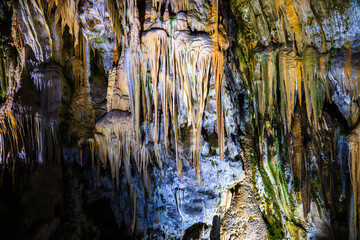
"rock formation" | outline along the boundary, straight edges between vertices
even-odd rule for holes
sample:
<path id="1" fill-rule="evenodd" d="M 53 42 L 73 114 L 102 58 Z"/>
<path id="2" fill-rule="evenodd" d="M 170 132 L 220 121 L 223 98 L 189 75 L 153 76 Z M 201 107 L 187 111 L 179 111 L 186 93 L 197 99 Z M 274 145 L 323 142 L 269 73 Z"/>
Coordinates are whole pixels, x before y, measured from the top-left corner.
<path id="1" fill-rule="evenodd" d="M 360 104 L 360 2 L 355 0 L 145 0 L 18 0 L 0 0 L 0 235 L 8 239 L 266 239 L 360 239 L 360 154 Z"/>

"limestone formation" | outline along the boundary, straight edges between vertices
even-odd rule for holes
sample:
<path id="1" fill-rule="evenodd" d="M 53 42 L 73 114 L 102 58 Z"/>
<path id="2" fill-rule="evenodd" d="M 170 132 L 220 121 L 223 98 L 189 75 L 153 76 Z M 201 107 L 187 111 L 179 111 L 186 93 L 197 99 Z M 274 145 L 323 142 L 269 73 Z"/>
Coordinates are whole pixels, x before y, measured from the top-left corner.
<path id="1" fill-rule="evenodd" d="M 10 239 L 134 239 L 356 239 L 360 238 L 359 136 L 360 107 L 359 103 L 360 83 L 360 2 L 355 0 L 163 0 L 47 0 L 0 0 L 0 235 Z"/>

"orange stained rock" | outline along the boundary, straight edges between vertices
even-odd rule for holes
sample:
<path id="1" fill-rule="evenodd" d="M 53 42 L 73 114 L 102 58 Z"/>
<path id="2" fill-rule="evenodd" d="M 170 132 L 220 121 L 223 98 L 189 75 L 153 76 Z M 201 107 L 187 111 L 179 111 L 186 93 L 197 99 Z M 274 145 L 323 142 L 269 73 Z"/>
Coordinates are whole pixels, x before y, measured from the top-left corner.
<path id="1" fill-rule="evenodd" d="M 283 36 L 283 38 L 286 42 L 286 33 L 284 23 L 283 13 L 282 10 L 280 0 L 276 0 L 276 6 L 277 14 L 280 20 Z"/>
<path id="2" fill-rule="evenodd" d="M 119 0 L 106 0 L 105 3 L 106 8 L 109 14 L 109 19 L 117 38 L 117 44 L 119 44 L 120 46 L 121 40 L 121 36 L 122 34 L 121 27 L 122 21 L 121 23 L 121 18 L 123 19 L 123 23 L 125 23 L 125 18 L 126 20 L 125 14 L 126 8 L 124 7 L 125 1 Z M 116 58 L 113 59 L 115 59 L 114 61 L 116 62 Z"/>
<path id="3" fill-rule="evenodd" d="M 299 103 L 301 107 L 302 101 L 302 65 L 301 61 L 296 61 L 296 78 L 298 90 Z"/>
<path id="4" fill-rule="evenodd" d="M 350 176 L 352 184 L 353 207 L 353 232 L 354 236 L 357 236 L 357 233 L 360 226 L 360 216 L 359 218 L 360 212 L 359 206 L 360 204 L 360 184 L 359 186 L 360 178 L 360 130 L 358 126 L 353 132 L 350 137 L 349 145 L 350 149 L 349 154 L 349 164 Z"/>
<path id="5" fill-rule="evenodd" d="M 346 52 L 346 57 L 344 65 L 344 73 L 346 80 L 346 84 L 348 92 L 349 91 L 353 90 L 353 97 L 356 102 L 358 93 L 356 83 L 357 83 L 352 74 L 352 50 L 350 41 L 347 41 L 346 44 L 347 54 Z"/>
<path id="6" fill-rule="evenodd" d="M 213 69 L 215 81 L 216 105 L 217 120 L 218 134 L 220 157 L 223 161 L 224 157 L 225 145 L 224 124 L 222 104 L 222 81 L 224 70 L 224 52 L 222 51 L 226 49 L 221 49 L 223 43 L 220 42 L 219 31 L 219 4 L 218 0 L 212 0 L 212 9 L 210 22 L 211 22 L 209 29 L 211 32 L 213 29 L 214 33 L 211 35 L 213 46 L 213 61 L 212 59 L 213 65 Z"/>
<path id="7" fill-rule="evenodd" d="M 273 51 L 271 50 L 269 54 L 268 74 L 269 76 L 269 93 L 268 91 L 269 99 L 269 105 L 268 109 L 270 117 L 271 120 L 273 115 L 272 113 L 273 99 L 273 66 L 272 62 L 273 58 Z"/>
<path id="8" fill-rule="evenodd" d="M 301 181 L 302 177 L 302 166 L 303 160 L 302 162 L 303 146 L 302 125 L 301 120 L 301 116 L 299 112 L 298 111 L 295 115 L 294 121 L 294 125 L 292 129 L 293 142 L 293 151 L 294 155 L 293 164 L 293 175 Z"/>
<path id="9" fill-rule="evenodd" d="M 23 147 L 24 141 L 24 130 L 21 121 L 17 121 L 12 111 L 4 108 L 0 116 L 0 141 L 1 145 L 0 152 L 2 160 L 2 164 L 7 165 L 7 158 L 10 157 L 16 162 L 16 155 L 21 152 Z M 14 171 L 14 164 L 13 169 Z"/>
<path id="10" fill-rule="evenodd" d="M 291 25 L 293 29 L 294 37 L 293 41 L 299 42 L 298 43 L 300 47 L 300 26 L 300 24 L 294 7 L 294 0 L 284 0 L 287 14 L 290 20 Z"/>
<path id="11" fill-rule="evenodd" d="M 57 24 L 61 18 L 61 26 L 62 32 L 64 32 L 66 24 L 69 28 L 69 33 L 73 35 L 75 37 L 75 41 L 74 45 L 76 46 L 78 44 L 78 40 L 80 28 L 77 18 L 78 16 L 78 11 L 77 11 L 79 0 L 49 0 L 48 3 L 48 12 L 52 12 L 51 11 L 54 5 L 56 6 L 55 15 L 55 24 Z"/>

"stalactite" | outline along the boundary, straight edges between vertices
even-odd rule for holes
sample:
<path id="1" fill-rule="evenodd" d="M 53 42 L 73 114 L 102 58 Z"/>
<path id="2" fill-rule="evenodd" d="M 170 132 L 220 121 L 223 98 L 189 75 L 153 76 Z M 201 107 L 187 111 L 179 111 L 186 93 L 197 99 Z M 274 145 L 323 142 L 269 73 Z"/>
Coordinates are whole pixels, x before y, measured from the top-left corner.
<path id="1" fill-rule="evenodd" d="M 286 41 L 287 36 L 285 27 L 284 16 L 283 11 L 281 7 L 280 0 L 276 0 L 276 6 L 277 16 L 279 17 L 280 21 L 281 28 L 283 35 L 283 39 Z"/>
<path id="2" fill-rule="evenodd" d="M 16 161 L 17 155 L 23 151 L 25 155 L 25 160 L 28 161 L 28 154 L 35 153 L 36 158 L 35 160 L 41 164 L 46 159 L 60 160 L 61 149 L 59 148 L 55 126 L 52 122 L 45 122 L 38 113 L 34 115 L 28 110 L 24 109 L 14 113 L 13 110 L 3 110 L 0 116 L 0 135 L 1 143 L 0 162 L 5 165 L 7 165 L 9 161 Z"/>
<path id="3" fill-rule="evenodd" d="M 158 114 L 158 91 L 159 87 L 158 84 L 160 81 L 161 95 L 161 105 L 163 110 L 164 122 L 164 126 L 167 121 L 167 111 L 168 107 L 165 101 L 167 101 L 166 97 L 166 88 L 167 84 L 165 81 L 169 79 L 168 77 L 169 73 L 168 58 L 169 54 L 168 50 L 169 46 L 168 38 L 166 32 L 163 30 L 151 30 L 142 35 L 142 39 L 144 46 L 144 51 L 148 49 L 146 58 L 149 62 L 151 77 L 153 94 L 154 108 L 154 141 L 155 149 L 157 148 L 158 138 L 159 131 L 158 130 L 159 125 Z M 146 75 L 147 69 L 147 62 L 142 64 L 142 70 Z M 146 81 L 146 77 L 141 80 Z"/>
<path id="4" fill-rule="evenodd" d="M 324 90 L 323 92 L 324 87 L 322 84 L 320 72 L 318 53 L 312 48 L 307 48 L 304 53 L 303 58 L 303 62 L 302 66 L 303 72 L 303 77 L 305 93 L 305 97 L 307 112 L 308 119 L 310 124 L 312 125 L 312 120 L 314 121 L 314 125 L 315 129 L 318 129 L 318 122 L 321 117 L 324 100 Z"/>
<path id="5" fill-rule="evenodd" d="M 223 51 L 227 49 L 221 49 L 221 44 L 219 34 L 219 0 L 213 0 L 212 3 L 211 21 L 213 21 L 213 28 L 214 32 L 211 36 L 213 45 L 213 68 L 215 81 L 216 105 L 218 133 L 219 149 L 220 153 L 220 157 L 223 161 L 224 157 L 225 145 L 224 122 L 222 104 L 222 79 L 224 71 L 224 55 Z"/>
<path id="6" fill-rule="evenodd" d="M 121 32 L 122 34 L 121 25 L 122 21 L 121 21 L 124 16 L 122 16 L 122 12 L 126 10 L 125 9 L 123 10 L 124 7 L 120 1 L 116 0 L 106 0 L 105 5 L 106 8 L 108 12 L 112 27 L 117 36 L 117 40 L 120 44 L 121 40 Z"/>
<path id="7" fill-rule="evenodd" d="M 298 44 L 300 48 L 301 40 L 300 32 L 301 28 L 300 24 L 294 5 L 294 1 L 292 0 L 284 0 L 285 2 L 285 6 L 287 14 L 287 15 L 290 19 L 290 21 L 293 31 L 293 37 L 294 35 L 293 41 L 298 43 Z"/>
<path id="8" fill-rule="evenodd" d="M 129 102 L 129 93 L 127 83 L 124 74 L 124 53 L 123 53 L 120 58 L 117 66 L 112 69 L 110 69 L 109 74 L 107 92 L 107 110 L 108 112 L 115 109 L 123 111 L 128 111 L 130 107 Z"/>
<path id="9" fill-rule="evenodd" d="M 292 169 L 295 181 L 297 181 L 301 183 L 302 176 L 303 156 L 303 144 L 302 125 L 301 116 L 300 112 L 296 112 L 295 114 L 294 123 L 292 130 L 293 142 L 293 152 L 294 154 L 292 162 Z"/>
<path id="10" fill-rule="evenodd" d="M 97 122 L 94 135 L 95 109 L 101 108 L 101 115 L 105 112 L 102 103 L 95 106 L 91 92 L 99 86 L 90 86 L 90 46 L 87 37 L 80 28 L 78 16 L 81 12 L 79 0 L 59 0 L 39 1 L 21 0 L 13 16 L 13 43 L 19 54 L 19 62 L 13 61 L 11 68 L 12 79 L 9 84 L 14 91 L 21 76 L 28 77 L 26 64 L 30 63 L 30 68 L 38 68 L 38 63 L 32 63 L 33 53 L 39 62 L 52 61 L 43 45 L 50 46 L 51 51 L 63 51 L 66 62 L 57 62 L 70 81 L 74 83 L 70 115 L 73 128 L 71 132 L 77 139 L 81 165 L 85 159 L 85 149 L 90 151 L 92 164 L 97 153 L 97 177 L 99 182 L 100 161 L 105 166 L 110 165 L 113 186 L 119 187 L 120 170 L 124 170 L 130 190 L 132 217 L 131 230 L 136 231 L 137 186 L 134 180 L 134 171 L 139 173 L 145 198 L 151 195 L 152 187 L 151 176 L 152 164 L 161 169 L 163 160 L 175 148 L 177 170 L 181 179 L 183 172 L 182 159 L 189 157 L 197 179 L 200 184 L 201 131 L 210 78 L 214 77 L 216 102 L 217 129 L 220 158 L 224 160 L 225 144 L 224 113 L 222 88 L 224 84 L 224 64 L 231 63 L 232 52 L 227 52 L 229 38 L 236 37 L 231 31 L 231 21 L 221 19 L 221 1 L 157 0 L 143 2 L 134 0 L 105 0 L 109 18 L 117 38 L 114 51 L 114 68 L 110 71 L 108 81 L 106 114 Z M 281 227 L 287 229 L 292 221 L 295 206 L 288 191 L 284 173 L 283 158 L 288 158 L 288 152 L 281 147 L 280 141 L 289 135 L 293 145 L 291 164 L 295 179 L 308 178 L 310 173 L 303 144 L 311 134 L 320 139 L 324 139 L 318 131 L 329 128 L 323 116 L 325 92 L 330 103 L 331 84 L 343 81 L 337 76 L 330 80 L 331 56 L 327 51 L 326 25 L 316 14 L 309 1 L 302 1 L 303 11 L 309 5 L 314 16 L 303 15 L 298 9 L 299 2 L 291 0 L 274 0 L 264 6 L 262 0 L 254 1 L 240 1 L 245 5 L 250 5 L 249 9 L 241 9 L 253 13 L 253 20 L 265 23 L 265 27 L 255 23 L 260 38 L 243 36 L 245 44 L 243 56 L 249 80 L 248 90 L 254 90 L 255 129 L 259 131 L 254 134 L 259 157 L 264 157 L 267 161 L 258 162 L 259 172 L 271 194 L 271 201 L 280 203 L 280 207 L 266 203 L 266 209 L 281 219 L 287 219 L 286 223 L 281 222 Z M 41 78 L 30 72 L 41 106 L 39 111 L 11 108 L 12 98 L 0 116 L 0 144 L 1 164 L 13 164 L 13 179 L 16 158 L 19 152 L 27 152 L 25 142 L 32 147 L 40 163 L 60 153 L 57 132 L 57 120 L 64 118 L 55 111 L 47 114 L 55 101 L 52 77 Z M 357 99 L 360 85 L 354 74 L 355 56 L 349 40 L 345 47 L 345 59 L 341 58 L 341 77 L 346 80 L 344 93 L 350 92 L 350 116 L 358 110 Z M 358 167 L 359 131 L 355 129 L 350 142 L 351 172 L 354 201 L 354 228 L 356 233 L 359 226 L 359 216 L 360 192 L 356 184 L 360 179 Z M 305 34 L 313 35 L 304 22 L 305 16 L 308 22 L 316 22 L 320 28 L 315 45 L 322 41 L 322 53 L 310 47 L 303 48 L 310 44 L 303 39 Z M 68 35 L 59 36 L 49 30 L 48 20 L 56 31 L 59 24 L 63 33 L 67 29 L 75 42 L 74 49 L 67 50 Z M 189 132 L 190 158 L 183 149 L 183 129 Z M 265 50 L 256 56 L 256 66 L 253 80 L 252 54 L 264 46 Z M 211 11 L 195 20 L 197 14 L 211 5 Z M 305 110 L 310 127 L 304 137 Z M 301 196 L 309 202 L 309 183 Z M 43 22 L 45 31 L 38 33 L 36 22 Z M 183 220 L 179 202 L 181 198 L 175 193 L 177 209 Z M 274 132 L 273 125 L 278 119 L 282 125 Z M 61 42 L 61 49 L 53 49 L 53 42 Z M 45 34 L 49 34 L 49 43 L 42 43 Z M 260 4 L 260 14 L 255 6 L 251 6 L 253 2 Z M 297 103 L 307 105 L 297 112 Z M 248 19 L 244 18 L 241 27 L 245 29 Z M 193 22 L 205 20 L 209 20 L 202 25 Z M 145 19 L 138 14 L 145 9 Z M 267 10 L 276 4 L 274 13 Z M 308 212 L 308 204 L 304 204 L 304 213 Z M 93 47 L 97 62 L 98 49 Z M 318 152 L 322 147 L 311 145 Z M 140 3 L 146 5 L 144 9 L 137 7 Z M 26 30 L 21 31 L 20 22 L 24 25 Z M 357 122 L 357 118 L 350 125 L 351 129 Z M 75 56 L 66 56 L 73 51 Z M 26 16 L 30 20 L 21 22 Z M 283 34 L 275 32 L 281 28 Z M 245 30 L 244 35 L 253 33 Z M 327 178 L 321 175 L 321 181 Z M 302 228 L 303 222 L 297 223 Z M 183 121 L 184 114 L 188 118 Z"/>
<path id="11" fill-rule="evenodd" d="M 131 228 L 132 232 L 134 232 L 136 224 L 136 217 L 137 209 L 136 205 L 137 199 L 136 192 L 136 188 L 135 186 L 131 184 L 130 187 L 131 202 L 132 214 L 133 215 L 132 219 Z"/>
<path id="12" fill-rule="evenodd" d="M 360 177 L 360 165 L 359 167 L 360 160 L 360 156 L 359 152 L 360 146 L 360 130 L 358 126 L 353 132 L 350 137 L 349 146 L 349 169 L 351 181 L 353 204 L 353 220 L 352 224 L 353 232 L 353 239 L 357 238 L 358 230 L 360 226 L 360 211 L 359 207 L 360 203 L 360 191 L 359 187 Z"/>
<path id="13" fill-rule="evenodd" d="M 254 81 L 257 89 L 257 96 L 258 96 L 256 100 L 257 104 L 257 109 L 263 116 L 267 114 L 269 115 L 271 120 L 273 117 L 273 112 L 274 104 L 277 98 L 277 90 L 278 82 L 277 84 L 278 72 L 276 66 L 279 57 L 278 49 L 271 47 L 258 57 L 257 62 L 260 63 L 256 65 L 256 70 L 254 76 L 255 80 Z"/>
<path id="14" fill-rule="evenodd" d="M 354 78 L 352 72 L 352 52 L 351 43 L 348 41 L 347 40 L 346 47 L 346 51 L 347 49 L 346 56 L 346 57 L 344 65 L 344 73 L 346 81 L 346 86 L 348 91 L 351 92 L 351 89 L 353 92 L 353 97 L 355 101 L 357 100 L 358 96 L 358 85 L 360 85 Z"/>
<path id="15" fill-rule="evenodd" d="M 330 98 L 329 88 L 328 84 L 327 75 L 324 69 L 329 67 L 326 63 L 326 55 L 320 54 L 311 47 L 307 47 L 301 57 L 297 52 L 294 46 L 290 49 L 285 45 L 279 53 L 270 47 L 256 56 L 256 67 L 254 76 L 256 84 L 256 108 L 259 113 L 264 116 L 268 114 L 271 120 L 275 114 L 279 113 L 283 121 L 284 126 L 287 130 L 291 129 L 294 112 L 298 97 L 299 103 L 301 106 L 303 90 L 304 91 L 308 122 L 315 125 L 315 129 L 317 129 L 318 122 L 321 117 L 325 95 Z M 279 109 L 274 108 L 276 105 L 278 90 L 280 95 Z"/>
<path id="16" fill-rule="evenodd" d="M 2 112 L 2 113 L 0 117 L 0 133 L 3 146 L 1 150 L 2 152 L 2 163 L 6 165 L 8 157 L 12 158 L 11 159 L 11 160 L 15 160 L 17 153 L 19 153 L 21 149 L 18 145 L 22 146 L 23 144 L 23 139 L 21 127 L 15 117 L 12 111 L 7 110 L 7 111 Z M 6 144 L 8 143 L 9 145 Z"/>
<path id="17" fill-rule="evenodd" d="M 115 180 L 115 184 L 118 188 L 119 180 L 119 169 L 123 164 L 127 181 L 130 185 L 132 184 L 131 163 L 130 163 L 132 156 L 135 160 L 136 166 L 140 174 L 140 176 L 144 189 L 145 187 L 144 195 L 151 196 L 152 187 L 148 165 L 150 161 L 150 157 L 145 146 L 140 146 L 140 151 L 137 150 L 136 140 L 129 113 L 116 110 L 113 110 L 97 122 L 96 126 L 95 141 L 99 157 L 104 165 L 109 161 L 112 179 Z M 91 150 L 95 148 L 91 144 L 91 139 L 89 142 Z"/>
<path id="18" fill-rule="evenodd" d="M 36 140 L 37 151 L 38 157 L 38 162 L 43 162 L 43 142 L 44 144 L 43 137 L 43 132 L 41 126 L 42 128 L 41 120 L 41 116 L 38 114 L 36 114 L 34 118 L 34 125 Z"/>
<path id="19" fill-rule="evenodd" d="M 69 27 L 69 33 L 73 36 L 75 37 L 75 41 L 74 46 L 78 44 L 80 28 L 77 18 L 78 18 L 78 6 L 79 0 L 49 0 L 48 3 L 48 14 L 50 13 L 54 5 L 56 6 L 55 15 L 55 24 L 57 24 L 61 17 L 61 29 L 63 33 L 65 29 L 65 25 Z"/>
<path id="20" fill-rule="evenodd" d="M 95 139 L 92 138 L 87 140 L 89 145 L 91 156 L 91 160 L 93 167 L 94 165 L 95 149 Z"/>
<path id="21" fill-rule="evenodd" d="M 121 112 L 117 111 L 113 111 L 108 117 L 104 119 L 99 121 L 96 128 L 95 140 L 98 147 L 99 156 L 104 165 L 108 159 L 110 164 L 111 169 L 111 173 L 112 179 L 118 179 L 118 171 L 117 169 L 121 167 L 121 159 L 123 159 L 125 169 L 126 177 L 129 183 L 131 183 L 130 178 L 131 180 L 130 166 L 130 154 L 129 150 L 136 151 L 134 140 L 132 140 L 134 134 L 131 127 L 128 114 Z M 109 128 L 105 123 L 112 124 Z M 110 118 L 113 117 L 114 119 Z"/>
<path id="22" fill-rule="evenodd" d="M 225 148 L 223 116 L 221 102 L 221 91 L 224 68 L 224 53 L 228 46 L 226 38 L 220 30 L 218 3 L 214 2 L 212 15 L 215 21 L 207 30 L 211 37 L 205 34 L 190 34 L 186 22 L 186 17 L 184 13 L 178 14 L 176 19 L 171 18 L 161 19 L 161 26 L 164 30 L 156 28 L 158 22 L 140 35 L 140 26 L 136 2 L 126 1 L 123 5 L 129 6 L 129 11 L 121 16 L 132 23 L 128 33 L 124 33 L 123 45 L 128 46 L 122 53 L 116 71 L 115 67 L 110 73 L 108 89 L 108 114 L 117 109 L 123 111 L 129 110 L 119 108 L 122 97 L 129 95 L 131 115 L 134 122 L 133 134 L 136 144 L 131 144 L 132 151 L 137 150 L 133 154 L 145 188 L 147 192 L 151 192 L 150 176 L 147 169 L 149 163 L 147 150 L 144 145 L 145 140 L 141 132 L 142 119 L 146 120 L 148 127 L 152 119 L 152 111 L 154 115 L 153 134 L 154 150 L 157 161 L 157 165 L 161 168 L 162 157 L 159 153 L 159 145 L 160 127 L 164 127 L 163 144 L 167 148 L 169 144 L 170 128 L 173 130 L 176 160 L 179 176 L 182 177 L 182 160 L 180 155 L 179 146 L 178 101 L 183 100 L 187 110 L 187 124 L 191 126 L 192 142 L 191 146 L 192 156 L 192 164 L 195 170 L 198 181 L 200 175 L 199 168 L 201 144 L 201 130 L 202 118 L 205 107 L 211 68 L 214 74 L 216 88 L 218 123 L 219 145 L 222 160 Z M 103 163 L 108 157 L 114 175 L 120 164 L 112 160 L 116 150 L 105 149 L 98 134 L 95 138 Z M 108 3 L 107 7 L 114 12 L 119 12 L 119 3 L 115 6 Z M 120 80 L 124 77 L 127 83 L 126 94 L 121 87 Z M 176 2 L 178 8 L 188 8 L 186 1 Z M 161 6 L 160 2 L 152 1 L 152 5 L 158 12 Z M 161 122 L 159 109 L 161 109 L 162 117 Z M 183 99 L 178 99 L 181 92 Z M 130 158 L 125 158 L 124 161 L 130 161 Z M 116 139 L 122 139 L 120 134 Z M 210 52 L 215 49 L 215 54 Z M 127 137 L 127 143 L 131 139 Z M 130 177 L 127 178 L 130 184 Z"/>
<path id="23" fill-rule="evenodd" d="M 327 51 L 326 35 L 322 24 L 318 17 L 317 13 L 316 13 L 314 8 L 312 5 L 311 0 L 309 3 L 309 6 L 314 16 L 315 20 L 319 26 L 321 31 L 322 37 L 322 53 L 320 57 L 320 74 L 321 74 L 320 78 L 323 82 L 328 99 L 329 102 L 331 102 L 330 94 L 329 91 L 328 80 L 326 70 L 326 65 L 327 57 L 325 54 Z"/>
<path id="24" fill-rule="evenodd" d="M 213 59 L 214 63 L 215 85 L 216 96 L 217 106 L 217 115 L 218 133 L 218 137 L 220 153 L 220 156 L 222 160 L 224 159 L 225 143 L 224 124 L 223 113 L 221 96 L 222 94 L 222 80 L 224 69 L 224 54 L 221 54 L 223 53 L 217 51 L 214 55 Z"/>
<path id="25" fill-rule="evenodd" d="M 281 98 L 285 102 L 280 106 L 284 107 L 282 111 L 284 123 L 287 123 L 287 128 L 290 129 L 294 110 L 295 106 L 296 82 L 296 54 L 293 49 L 291 52 L 286 46 L 280 54 L 280 58 L 281 64 L 279 64 L 279 68 L 280 74 L 279 73 L 280 81 L 280 85 L 284 85 L 284 91 L 281 92 Z"/>
<path id="26" fill-rule="evenodd" d="M 185 33 L 179 33 L 176 39 L 176 45 L 190 44 L 188 48 L 177 48 L 175 51 L 175 64 L 177 75 L 178 73 L 180 87 L 184 97 L 183 100 L 187 108 L 188 120 L 188 125 L 192 127 L 192 132 L 193 136 L 192 141 L 193 164 L 197 176 L 199 176 L 199 161 L 201 145 L 201 136 L 200 134 L 201 130 L 202 118 L 205 106 L 205 102 L 207 95 L 207 91 L 210 75 L 210 71 L 211 55 L 210 51 L 211 47 L 211 41 L 206 35 L 194 37 Z"/>

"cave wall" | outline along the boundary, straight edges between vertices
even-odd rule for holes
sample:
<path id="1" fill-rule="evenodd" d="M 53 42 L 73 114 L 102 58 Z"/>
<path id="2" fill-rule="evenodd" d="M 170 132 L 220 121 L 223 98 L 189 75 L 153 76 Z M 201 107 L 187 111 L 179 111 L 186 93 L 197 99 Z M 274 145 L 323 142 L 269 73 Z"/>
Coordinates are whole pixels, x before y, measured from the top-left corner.
<path id="1" fill-rule="evenodd" d="M 359 165 L 359 64 L 360 2 L 353 0 L 306 0 L 232 0 L 228 1 L 190 0 L 151 1 L 117 0 L 84 0 L 14 1 L 0 0 L 0 41 L 0 167 L 1 171 L 0 198 L 0 234 L 11 239 L 101 239 L 115 238 L 186 239 L 358 239 L 359 217 Z"/>

